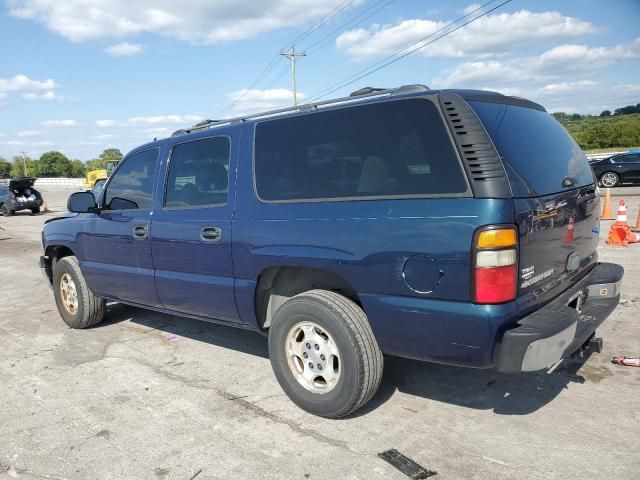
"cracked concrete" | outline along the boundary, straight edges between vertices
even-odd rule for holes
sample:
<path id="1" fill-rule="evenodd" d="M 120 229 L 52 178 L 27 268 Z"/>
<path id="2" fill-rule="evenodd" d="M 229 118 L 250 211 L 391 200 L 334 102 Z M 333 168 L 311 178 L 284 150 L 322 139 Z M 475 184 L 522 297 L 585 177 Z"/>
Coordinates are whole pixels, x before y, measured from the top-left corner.
<path id="1" fill-rule="evenodd" d="M 606 351 L 580 362 L 566 362 L 552 374 L 540 373 L 510 376 L 490 371 L 467 370 L 390 358 L 386 359 L 383 384 L 371 403 L 351 418 L 335 421 L 320 419 L 300 411 L 283 395 L 269 367 L 266 338 L 251 332 L 169 316 L 110 303 L 105 323 L 81 332 L 66 328 L 57 314 L 51 293 L 37 270 L 40 227 L 46 216 L 18 216 L 0 220 L 5 240 L 0 241 L 0 274 L 6 280 L 0 308 L 0 479 L 230 479 L 406 479 L 376 455 L 393 447 L 445 478 L 486 479 L 635 479 L 640 468 L 640 414 L 637 407 L 640 369 L 610 365 L 611 354 L 638 355 L 640 315 L 640 245 L 625 249 L 601 248 L 600 259 L 622 263 L 627 270 L 620 306 L 599 332 L 604 338 Z M 61 209 L 68 192 L 45 192 L 49 205 Z M 628 204 L 633 219 L 640 203 L 633 196 Z M 640 189 L 616 189 L 626 193 Z"/>

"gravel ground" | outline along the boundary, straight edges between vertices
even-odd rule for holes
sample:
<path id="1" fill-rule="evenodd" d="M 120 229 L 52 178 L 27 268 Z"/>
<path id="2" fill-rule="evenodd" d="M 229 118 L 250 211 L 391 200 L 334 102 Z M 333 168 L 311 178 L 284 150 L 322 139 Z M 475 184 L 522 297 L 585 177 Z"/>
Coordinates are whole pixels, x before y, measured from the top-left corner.
<path id="1" fill-rule="evenodd" d="M 600 260 L 621 263 L 626 269 L 620 306 L 598 332 L 604 339 L 604 352 L 579 362 L 565 362 L 552 374 L 540 373 L 510 376 L 487 370 L 461 369 L 387 357 L 382 387 L 370 403 L 351 418 L 335 421 L 316 418 L 296 408 L 283 394 L 269 367 L 266 338 L 254 333 L 146 311 L 116 304 L 109 305 L 108 320 L 93 329 L 78 332 L 65 327 L 58 315 L 52 296 L 37 267 L 42 222 L 56 212 L 35 216 L 20 214 L 0 221 L 0 273 L 4 282 L 0 313 L 0 478 L 43 479 L 367 479 L 408 479 L 376 456 L 393 447 L 446 479 L 637 479 L 640 468 L 640 410 L 638 406 L 640 368 L 614 366 L 608 361 L 613 354 L 640 355 L 640 244 L 624 248 L 601 247 Z M 628 200 L 630 220 L 637 218 L 640 188 L 623 188 L 614 190 L 614 201 L 622 194 Z M 63 212 L 68 191 L 42 188 L 50 209 Z M 610 222 L 602 222 L 603 238 Z"/>

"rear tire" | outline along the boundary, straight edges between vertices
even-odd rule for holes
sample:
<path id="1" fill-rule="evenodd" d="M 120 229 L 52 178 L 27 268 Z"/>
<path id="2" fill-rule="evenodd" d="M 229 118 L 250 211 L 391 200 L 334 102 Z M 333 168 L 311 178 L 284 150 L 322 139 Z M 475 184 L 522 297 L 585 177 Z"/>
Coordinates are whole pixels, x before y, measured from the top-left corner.
<path id="1" fill-rule="evenodd" d="M 610 188 L 616 187 L 619 183 L 620 180 L 618 174 L 614 172 L 604 172 L 600 177 L 600 183 L 603 187 Z"/>
<path id="2" fill-rule="evenodd" d="M 295 404 L 309 413 L 328 418 L 339 418 L 349 415 L 369 401 L 379 387 L 383 370 L 383 357 L 364 312 L 355 302 L 334 292 L 323 290 L 312 290 L 295 296 L 285 302 L 274 315 L 269 333 L 269 352 L 273 371 L 283 390 Z"/>
<path id="3" fill-rule="evenodd" d="M 31 210 L 32 214 L 36 215 L 40 213 L 40 207 L 36 207 L 38 208 L 32 208 Z"/>
<path id="4" fill-rule="evenodd" d="M 78 261 L 75 256 L 67 256 L 55 262 L 53 269 L 53 284 L 54 296 L 58 310 L 63 320 L 70 328 L 79 329 L 87 328 L 95 325 L 102 321 L 105 311 L 105 300 L 95 296 L 88 287 L 81 272 Z"/>
<path id="5" fill-rule="evenodd" d="M 2 204 L 4 205 L 0 206 L 0 215 L 1 213 L 4 217 L 8 217 L 13 215 L 14 213 L 13 211 L 9 209 L 9 208 L 6 204 Z"/>

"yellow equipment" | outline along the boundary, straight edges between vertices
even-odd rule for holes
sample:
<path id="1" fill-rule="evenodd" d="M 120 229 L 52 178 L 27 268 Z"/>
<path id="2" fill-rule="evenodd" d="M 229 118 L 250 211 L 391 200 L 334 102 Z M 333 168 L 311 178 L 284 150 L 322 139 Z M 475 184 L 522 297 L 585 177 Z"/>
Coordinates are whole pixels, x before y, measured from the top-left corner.
<path id="1" fill-rule="evenodd" d="M 104 169 L 98 169 L 87 172 L 84 184 L 85 189 L 88 190 L 92 189 L 96 183 L 101 180 L 106 180 L 113 170 L 117 164 L 118 164 L 119 160 L 108 160 L 105 162 L 106 168 Z"/>

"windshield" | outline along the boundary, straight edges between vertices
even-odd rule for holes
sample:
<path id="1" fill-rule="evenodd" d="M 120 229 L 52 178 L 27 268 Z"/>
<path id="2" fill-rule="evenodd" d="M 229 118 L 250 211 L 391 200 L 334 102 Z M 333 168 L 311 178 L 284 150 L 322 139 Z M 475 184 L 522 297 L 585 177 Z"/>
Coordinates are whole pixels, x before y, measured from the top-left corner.
<path id="1" fill-rule="evenodd" d="M 593 174 L 586 157 L 581 149 L 560 123 L 547 113 L 540 110 L 507 104 L 475 101 L 469 103 L 484 125 L 505 164 L 513 192 L 515 197 L 538 196 L 559 192 L 567 188 L 576 188 L 594 183 Z M 563 187 L 563 180 L 568 178 L 572 184 L 568 187 Z"/>

